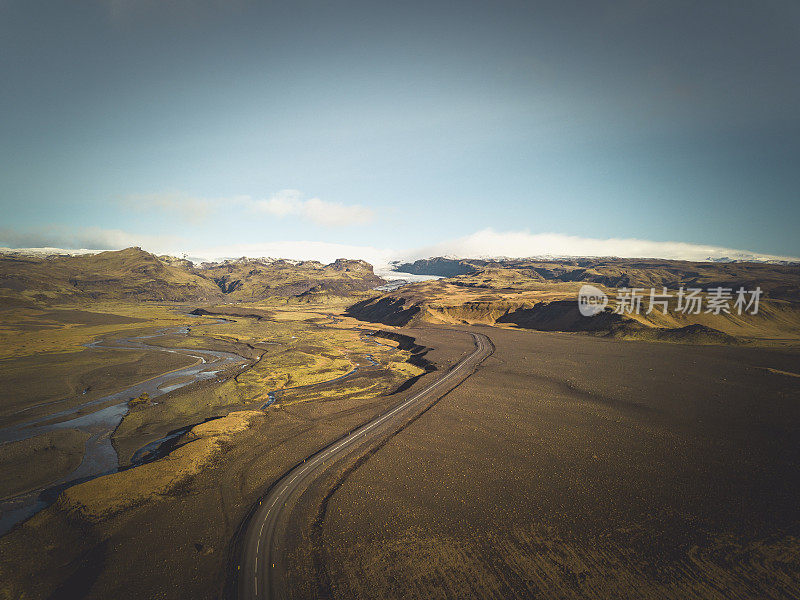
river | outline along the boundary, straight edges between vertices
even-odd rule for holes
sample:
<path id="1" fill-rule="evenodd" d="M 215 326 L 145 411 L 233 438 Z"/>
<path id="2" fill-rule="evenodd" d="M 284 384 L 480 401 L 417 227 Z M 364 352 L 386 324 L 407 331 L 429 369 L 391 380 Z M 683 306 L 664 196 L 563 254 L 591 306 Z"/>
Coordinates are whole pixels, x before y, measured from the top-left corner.
<path id="1" fill-rule="evenodd" d="M 59 429 L 75 429 L 88 433 L 83 460 L 75 470 L 43 487 L 0 501 L 0 535 L 4 534 L 16 524 L 28 518 L 54 501 L 60 491 L 72 485 L 118 471 L 120 467 L 117 453 L 111 442 L 111 436 L 128 411 L 128 401 L 145 393 L 152 399 L 198 381 L 213 379 L 222 371 L 238 363 L 248 363 L 248 359 L 230 352 L 184 348 L 167 348 L 149 344 L 145 341 L 176 334 L 187 333 L 190 329 L 184 327 L 175 329 L 164 329 L 152 334 L 108 341 L 96 341 L 86 346 L 93 350 L 109 351 L 120 350 L 147 350 L 187 355 L 196 359 L 195 364 L 162 374 L 109 395 L 9 427 L 0 429 L 0 443 L 18 441 Z M 155 455 L 149 445 L 136 452 L 136 456 Z M 97 410 L 82 415 L 94 406 L 103 406 Z M 216 319 L 218 324 L 226 319 Z"/>

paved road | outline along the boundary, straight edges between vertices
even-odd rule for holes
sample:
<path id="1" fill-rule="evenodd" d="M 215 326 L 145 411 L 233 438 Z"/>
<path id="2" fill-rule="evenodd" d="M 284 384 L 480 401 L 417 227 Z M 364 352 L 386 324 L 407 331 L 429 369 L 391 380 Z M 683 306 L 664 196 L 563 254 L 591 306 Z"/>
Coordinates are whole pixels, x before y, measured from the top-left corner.
<path id="1" fill-rule="evenodd" d="M 489 338 L 482 334 L 471 333 L 476 349 L 438 379 L 398 405 L 367 423 L 332 445 L 321 450 L 296 467 L 275 484 L 253 513 L 242 535 L 241 554 L 237 566 L 237 598 L 249 600 L 286 597 L 287 587 L 284 558 L 281 548 L 283 540 L 277 532 L 282 530 L 281 523 L 288 519 L 290 511 L 286 507 L 290 496 L 302 494 L 331 464 L 357 445 L 370 437 L 377 439 L 406 422 L 409 417 L 417 413 L 414 409 L 423 406 L 459 384 L 471 374 L 476 366 L 492 353 L 493 346 Z"/>

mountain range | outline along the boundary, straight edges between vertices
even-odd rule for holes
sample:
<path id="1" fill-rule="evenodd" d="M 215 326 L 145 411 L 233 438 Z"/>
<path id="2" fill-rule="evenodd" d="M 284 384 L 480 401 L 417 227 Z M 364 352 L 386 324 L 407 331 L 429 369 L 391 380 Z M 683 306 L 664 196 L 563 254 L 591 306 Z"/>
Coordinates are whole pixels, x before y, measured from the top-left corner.
<path id="1" fill-rule="evenodd" d="M 344 296 L 373 288 L 386 282 L 375 274 L 371 265 L 363 261 L 340 259 L 328 265 L 313 261 L 298 261 L 244 258 L 216 263 L 206 263 L 196 266 L 190 261 L 170 256 L 156 256 L 137 247 L 122 250 L 74 255 L 52 255 L 8 254 L 0 255 L 0 303 L 5 306 L 48 304 L 84 300 L 143 300 L 150 301 L 207 302 L 255 300 L 271 297 L 287 297 L 306 298 L 324 295 Z"/>

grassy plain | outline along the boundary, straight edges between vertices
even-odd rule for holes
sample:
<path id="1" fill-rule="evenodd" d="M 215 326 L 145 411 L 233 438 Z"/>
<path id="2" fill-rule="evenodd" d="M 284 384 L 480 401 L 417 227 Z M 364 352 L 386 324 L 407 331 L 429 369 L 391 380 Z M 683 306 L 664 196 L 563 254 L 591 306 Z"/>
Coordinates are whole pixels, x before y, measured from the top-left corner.
<path id="1" fill-rule="evenodd" d="M 113 350 L 86 348 L 87 344 L 99 339 L 116 339 L 183 325 L 203 323 L 203 318 L 183 316 L 172 307 L 155 304 L 115 303 L 95 303 L 77 308 L 73 305 L 39 310 L 18 308 L 0 311 L 0 397 L 0 424 L 5 427 L 89 402 L 162 373 L 191 364 L 197 359 L 178 354 L 136 350 Z"/>
<path id="2" fill-rule="evenodd" d="M 420 373 L 420 369 L 406 362 L 410 354 L 391 346 L 375 344 L 362 330 L 351 325 L 339 325 L 329 313 L 311 311 L 307 305 L 255 304 L 232 307 L 221 306 L 208 308 L 213 317 L 206 317 L 204 325 L 191 328 L 189 334 L 162 339 L 155 343 L 171 346 L 236 351 L 252 360 L 245 369 L 224 374 L 221 381 L 197 383 L 162 397 L 157 404 L 133 408 L 115 431 L 113 440 L 123 464 L 144 444 L 160 438 L 173 430 L 232 410 L 257 409 L 271 401 L 270 392 L 279 392 L 274 406 L 324 397 L 337 400 L 351 396 L 364 398 L 385 393 Z M 329 384 L 325 384 L 357 369 L 352 377 Z M 379 366 L 373 365 L 365 357 L 372 354 Z M 220 323 L 214 322 L 213 315 L 227 319 Z M 340 308 L 335 303 L 322 308 Z"/>

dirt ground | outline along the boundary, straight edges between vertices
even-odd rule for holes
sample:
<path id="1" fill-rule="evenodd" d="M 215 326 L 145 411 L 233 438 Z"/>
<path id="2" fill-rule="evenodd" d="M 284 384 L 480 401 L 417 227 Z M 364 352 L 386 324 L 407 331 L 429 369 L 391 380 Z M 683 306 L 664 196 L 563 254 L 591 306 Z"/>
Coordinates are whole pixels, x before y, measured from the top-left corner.
<path id="1" fill-rule="evenodd" d="M 252 422 L 249 428 L 217 444 L 200 469 L 188 468 L 153 493 L 143 495 L 149 488 L 139 485 L 127 501 L 118 503 L 113 496 L 122 486 L 101 494 L 104 477 L 90 482 L 85 489 L 72 488 L 55 503 L 0 539 L 0 598 L 221 598 L 228 575 L 230 544 L 238 525 L 270 484 L 300 460 L 413 393 L 420 383 L 398 393 L 381 396 L 344 395 L 335 399 L 326 395 L 267 409 L 265 416 Z M 435 377 L 460 358 L 451 348 L 432 350 L 427 357 L 435 361 L 440 371 L 430 376 Z M 175 455 L 170 455 L 146 467 L 169 469 Z M 202 401 L 202 394 L 214 394 L 219 386 L 208 386 L 191 393 Z M 465 353 L 472 345 L 464 334 L 447 334 L 457 338 Z M 194 464 L 192 441 L 181 447 L 188 462 Z M 383 351 L 382 360 L 396 355 L 391 347 Z M 358 378 L 344 387 L 360 386 Z"/>
<path id="2" fill-rule="evenodd" d="M 297 505 L 289 553 L 295 597 L 421 598 L 506 597 L 581 598 L 788 598 L 800 595 L 800 509 L 796 502 L 800 488 L 800 378 L 782 374 L 800 372 L 797 354 L 752 348 L 686 346 L 614 341 L 575 335 L 478 328 L 492 337 L 497 349 L 472 377 L 358 463 L 356 454 L 330 471 Z M 419 384 L 392 396 L 312 400 L 269 409 L 247 429 L 217 446 L 209 463 L 151 498 L 97 518 L 78 509 L 66 497 L 0 539 L 0 598 L 192 598 L 223 598 L 235 530 L 266 488 L 301 459 L 415 391 Z M 440 370 L 424 378 L 437 377 L 473 348 L 464 330 L 402 330 L 433 349 L 426 356 Z"/>
<path id="3" fill-rule="evenodd" d="M 297 520 L 312 536 L 297 535 L 292 555 L 295 597 L 326 596 L 344 598 L 798 598 L 800 590 L 800 379 L 784 373 L 800 373 L 800 355 L 772 350 L 729 347 L 699 347 L 614 341 L 574 335 L 480 328 L 495 342 L 496 351 L 471 378 L 395 436 L 355 469 L 334 476 L 297 506 Z"/>
<path id="4" fill-rule="evenodd" d="M 4 444 L 0 453 L 0 473 L 4 473 L 0 483 L 0 498 L 7 498 L 30 490 L 34 490 L 73 471 L 80 463 L 84 454 L 84 444 L 89 435 L 80 431 L 69 429 L 50 431 L 38 436 Z"/>

